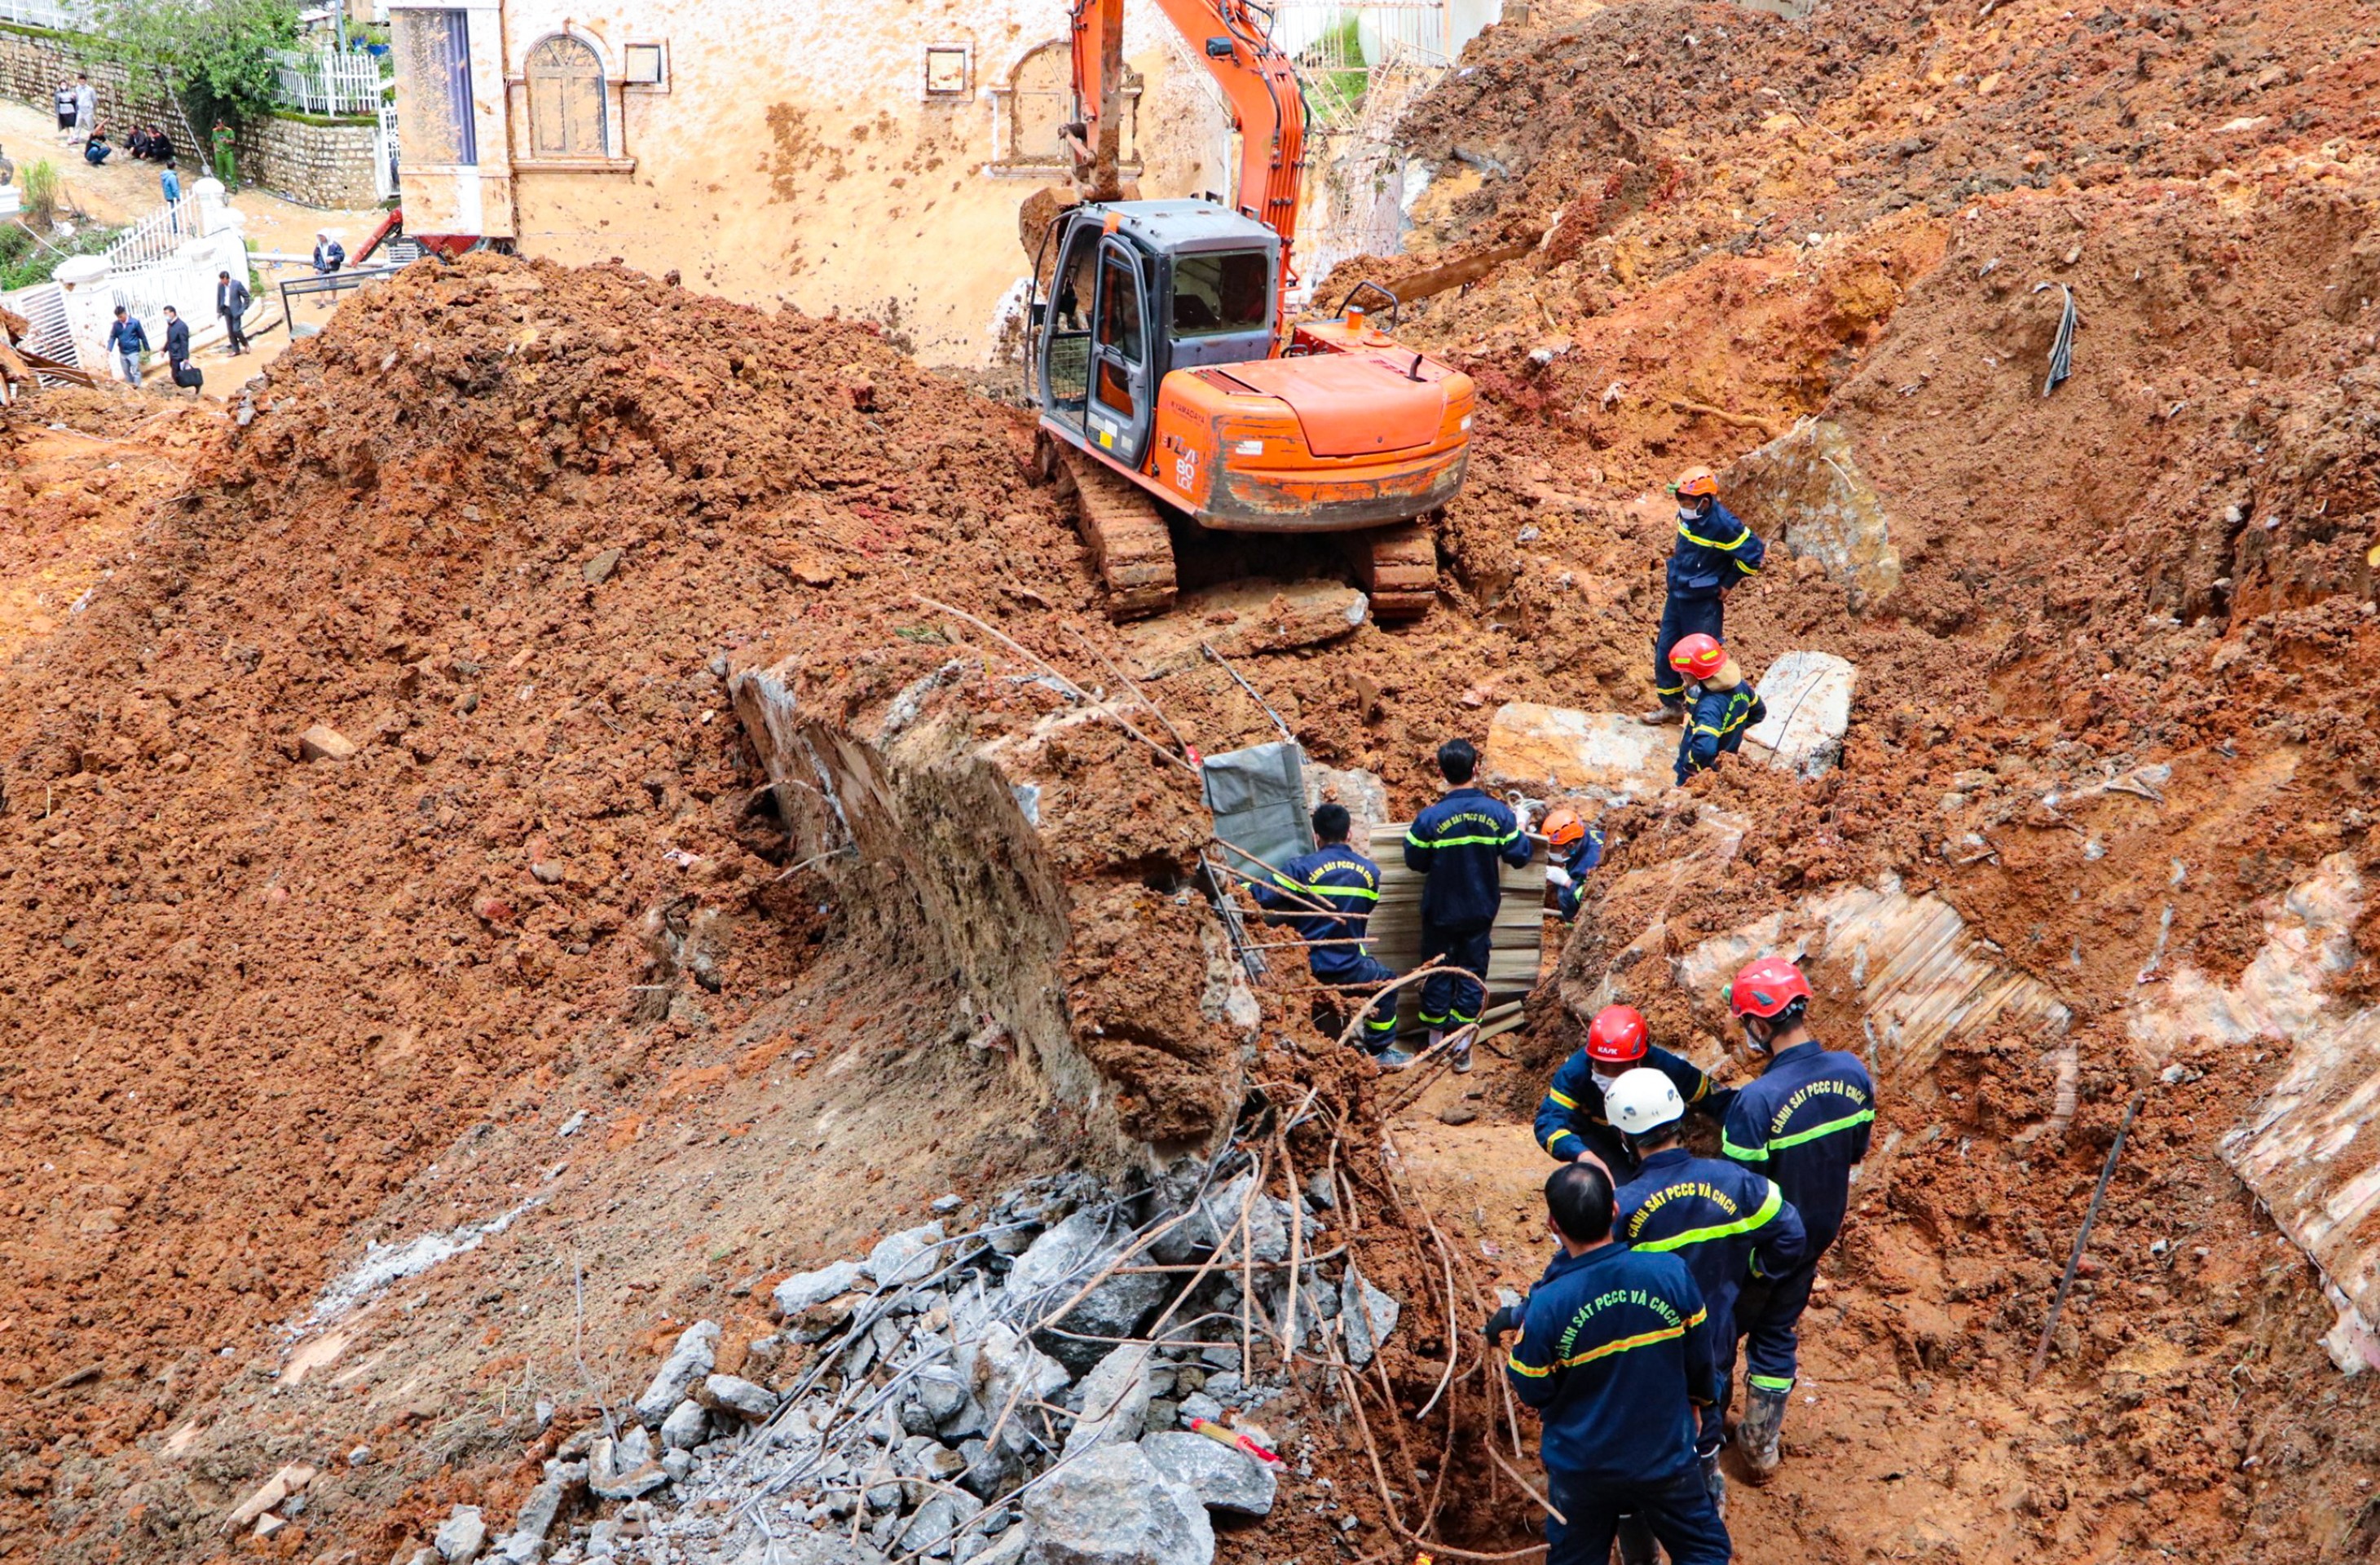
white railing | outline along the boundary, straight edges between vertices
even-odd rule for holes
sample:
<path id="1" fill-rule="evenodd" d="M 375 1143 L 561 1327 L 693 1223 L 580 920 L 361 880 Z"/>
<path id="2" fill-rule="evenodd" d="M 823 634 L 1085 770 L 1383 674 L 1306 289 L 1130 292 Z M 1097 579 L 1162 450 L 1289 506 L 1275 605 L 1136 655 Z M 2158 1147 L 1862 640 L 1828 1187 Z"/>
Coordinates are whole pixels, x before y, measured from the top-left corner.
<path id="1" fill-rule="evenodd" d="M 202 233 L 200 207 L 195 194 L 187 191 L 179 201 L 160 207 L 135 224 L 108 247 L 104 257 L 117 273 L 160 263 L 171 259 L 185 241 Z"/>
<path id="2" fill-rule="evenodd" d="M 0 296 L 0 303 L 27 319 L 30 333 L 18 346 L 57 362 L 79 368 L 82 367 L 59 285 L 52 281 Z M 44 384 L 66 383 L 45 375 L 40 377 Z"/>
<path id="3" fill-rule="evenodd" d="M 91 31 L 92 21 L 90 6 L 79 0 L 0 0 L 0 20 L 57 30 Z"/>
<path id="4" fill-rule="evenodd" d="M 1457 46 L 1450 37 L 1446 0 L 1282 0 L 1273 12 L 1269 39 L 1290 55 L 1311 104 L 1327 130 L 1350 129 L 1363 118 L 1369 88 L 1382 73 L 1393 67 L 1444 70 Z"/>
<path id="5" fill-rule="evenodd" d="M 278 98 L 285 106 L 309 113 L 327 115 L 370 115 L 379 112 L 388 81 L 382 76 L 378 56 L 323 49 L 304 52 L 282 50 L 274 55 Z M 0 0 L 1 6 L 12 0 Z"/>

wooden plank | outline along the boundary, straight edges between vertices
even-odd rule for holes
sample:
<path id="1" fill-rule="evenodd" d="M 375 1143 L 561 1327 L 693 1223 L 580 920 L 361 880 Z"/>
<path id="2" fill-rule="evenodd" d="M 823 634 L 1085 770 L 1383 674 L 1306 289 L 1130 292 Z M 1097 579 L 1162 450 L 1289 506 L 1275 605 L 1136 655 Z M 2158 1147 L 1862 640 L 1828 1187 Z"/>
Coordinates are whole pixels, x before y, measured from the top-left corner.
<path id="1" fill-rule="evenodd" d="M 1502 899 L 1490 935 L 1490 956 L 1487 983 L 1490 1003 L 1525 994 L 1535 987 L 1541 964 L 1546 860 L 1541 843 L 1526 867 L 1501 867 Z M 1380 899 L 1368 926 L 1370 949 L 1377 959 L 1400 975 L 1418 965 L 1420 943 L 1420 904 L 1424 878 L 1403 865 L 1402 847 L 1409 822 L 1391 822 L 1374 827 L 1369 854 L 1381 867 Z M 1417 1009 L 1416 986 L 1401 993 L 1401 1011 L 1409 1015 Z"/>

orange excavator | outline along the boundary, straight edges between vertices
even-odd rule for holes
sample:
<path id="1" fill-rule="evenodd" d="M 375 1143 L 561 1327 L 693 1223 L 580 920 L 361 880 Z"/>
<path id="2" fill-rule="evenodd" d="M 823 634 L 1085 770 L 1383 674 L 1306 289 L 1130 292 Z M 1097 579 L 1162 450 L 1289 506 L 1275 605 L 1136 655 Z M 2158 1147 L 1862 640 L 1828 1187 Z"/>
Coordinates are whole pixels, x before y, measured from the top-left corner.
<path id="1" fill-rule="evenodd" d="M 1436 599 L 1437 549 L 1427 520 L 1463 484 L 1475 394 L 1469 377 L 1395 341 L 1354 299 L 1378 292 L 1395 324 L 1397 299 L 1364 284 L 1333 318 L 1290 323 L 1287 300 L 1305 154 L 1305 103 L 1290 60 L 1267 36 L 1249 0 L 1157 0 L 1225 93 L 1243 146 L 1237 210 L 1210 200 L 1100 200 L 1113 194 L 1123 0 L 1073 0 L 1073 78 L 1083 162 L 1099 147 L 1091 197 L 1059 212 L 1043 236 L 1033 283 L 1031 390 L 1038 406 L 1043 470 L 1077 491 L 1082 528 L 1119 620 L 1158 613 L 1174 601 L 1176 578 L 1169 517 L 1229 534 L 1341 534 L 1378 617 L 1414 618 Z"/>

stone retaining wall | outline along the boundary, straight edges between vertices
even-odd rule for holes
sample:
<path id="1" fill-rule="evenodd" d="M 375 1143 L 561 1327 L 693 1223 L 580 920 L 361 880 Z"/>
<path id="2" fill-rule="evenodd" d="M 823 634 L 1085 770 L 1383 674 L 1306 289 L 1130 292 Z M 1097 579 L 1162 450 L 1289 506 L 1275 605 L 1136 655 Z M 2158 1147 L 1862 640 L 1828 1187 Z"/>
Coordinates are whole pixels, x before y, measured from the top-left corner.
<path id="1" fill-rule="evenodd" d="M 304 205 L 331 208 L 360 208 L 377 205 L 373 167 L 378 128 L 372 119 L 276 115 L 243 130 L 234 146 L 241 182 Z M 202 166 L 188 128 L 157 94 L 119 63 L 101 57 L 75 34 L 0 22 L 0 94 L 50 111 L 57 85 L 86 72 L 96 92 L 100 121 L 118 142 L 135 123 L 154 123 L 173 140 L 188 176 Z M 9 148 L 10 156 L 21 166 L 44 156 L 61 164 L 79 152 L 50 143 Z"/>

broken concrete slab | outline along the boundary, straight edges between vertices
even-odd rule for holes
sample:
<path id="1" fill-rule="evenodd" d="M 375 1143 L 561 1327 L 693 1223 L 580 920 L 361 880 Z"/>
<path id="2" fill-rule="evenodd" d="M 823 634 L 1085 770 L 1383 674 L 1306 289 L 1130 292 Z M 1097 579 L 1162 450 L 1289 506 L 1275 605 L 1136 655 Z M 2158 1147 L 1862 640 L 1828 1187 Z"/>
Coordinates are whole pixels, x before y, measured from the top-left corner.
<path id="1" fill-rule="evenodd" d="M 1123 1248 L 1124 1239 L 1107 1235 L 1107 1223 L 1087 1212 L 1075 1212 L 1042 1234 L 1014 1264 L 1006 1288 L 1014 1296 L 1036 1299 L 1047 1308 L 1063 1304 L 1081 1284 Z M 1056 1324 L 1074 1337 L 1045 1330 L 1037 1340 L 1041 1348 L 1075 1375 L 1086 1372 L 1106 1354 L 1108 1343 L 1083 1338 L 1130 1338 L 1139 1319 L 1163 1294 L 1166 1284 L 1161 1274 L 1129 1273 L 1111 1276 Z"/>
<path id="2" fill-rule="evenodd" d="M 681 1401 L 662 1422 L 659 1431 L 664 1448 L 690 1450 L 701 1444 L 707 1437 L 709 1419 L 708 1410 L 700 1403 L 690 1399 Z"/>
<path id="3" fill-rule="evenodd" d="M 1248 1516 L 1269 1515 L 1276 1498 L 1279 1480 L 1271 1468 L 1243 1452 L 1185 1429 L 1150 1433 L 1140 1441 L 1140 1450 L 1160 1474 L 1187 1486 L 1208 1509 Z"/>
<path id="4" fill-rule="evenodd" d="M 1723 999 L 1733 974 L 1757 955 L 1825 963 L 1845 970 L 1859 998 L 1865 1037 L 1844 1039 L 1840 1046 L 1863 1054 L 1883 1081 L 1907 1081 L 1930 1071 L 1947 1042 L 1994 1031 L 2043 1039 L 2063 1033 L 2071 1023 L 2070 1012 L 2047 987 L 2009 964 L 1997 950 L 1974 935 L 1951 904 L 1932 893 L 1911 895 L 1897 876 L 1886 875 L 1872 886 L 1854 886 L 1802 900 L 1778 914 L 1698 943 L 1669 963 L 1669 976 L 1718 1037 L 1731 1025 Z"/>
<path id="5" fill-rule="evenodd" d="M 641 1425 L 633 1425 L 616 1440 L 601 1437 L 589 1447 L 589 1487 L 600 1498 L 633 1500 L 651 1492 L 669 1481 L 668 1474 L 658 1460 L 653 1439 Z"/>
<path id="6" fill-rule="evenodd" d="M 1141 1437 L 1151 1398 L 1150 1367 L 1153 1343 L 1130 1341 L 1113 1348 L 1081 1381 L 1081 1411 L 1063 1445 L 1062 1455 L 1068 1456 L 1101 1444 L 1132 1442 Z"/>
<path id="7" fill-rule="evenodd" d="M 2359 960 L 2354 933 L 2367 890 L 2351 855 L 2324 857 L 2313 877 L 2290 888 L 2277 916 L 2267 922 L 2265 943 L 2233 985 L 2222 986 L 2186 965 L 2135 1008 L 2129 1031 L 2160 1061 L 2189 1041 L 2284 1042 L 2289 1049 L 2287 1067 L 2244 1122 L 2218 1142 L 2220 1155 L 2265 1206 L 2282 1231 L 2318 1268 L 2338 1319 L 2323 1341 L 2338 1368 L 2350 1375 L 2380 1368 L 2380 1158 L 2370 1150 L 2368 1129 L 2380 1106 L 2380 1005 L 2351 1009 L 2334 999 L 2333 987 Z"/>
<path id="8" fill-rule="evenodd" d="M 1335 802 L 1348 809 L 1351 819 L 1350 843 L 1367 843 L 1374 829 L 1391 819 L 1385 781 L 1374 772 L 1359 769 L 1338 769 L 1318 765 L 1308 759 L 1305 770 L 1308 811 L 1325 802 Z"/>
<path id="9" fill-rule="evenodd" d="M 1524 702 L 1508 702 L 1494 712 L 1481 758 L 1481 782 L 1494 790 L 1517 789 L 1528 794 L 1584 793 L 1606 801 L 1646 798 L 1672 785 L 1679 732 L 1673 727 L 1645 725 L 1630 714 L 1584 711 Z"/>
<path id="10" fill-rule="evenodd" d="M 647 1426 L 658 1426 L 702 1377 L 713 1369 L 721 1328 L 715 1321 L 698 1321 L 681 1333 L 674 1347 L 636 1404 L 637 1414 Z"/>
<path id="11" fill-rule="evenodd" d="M 1848 431 L 1828 419 L 1805 419 L 1790 431 L 1744 455 L 1718 479 L 1729 506 L 1765 538 L 1781 540 L 1793 555 L 1816 560 L 1830 577 L 1845 588 L 1850 608 L 1857 613 L 1883 600 L 1900 586 L 1901 568 L 1882 500 L 1860 471 Z"/>
<path id="12" fill-rule="evenodd" d="M 1840 761 L 1856 680 L 1856 667 L 1840 657 L 1820 651 L 1796 650 L 1783 653 L 1755 681 L 1767 715 L 1744 734 L 1743 753 L 1765 759 L 1769 765 L 1804 778 L 1817 778 Z"/>
<path id="13" fill-rule="evenodd" d="M 1135 1444 L 1103 1446 L 1054 1471 L 1025 1497 L 1023 1507 L 1028 1536 L 1024 1557 L 1026 1565 L 1210 1565 L 1215 1542 L 1205 1507 L 1192 1490 L 1160 1473 Z"/>

